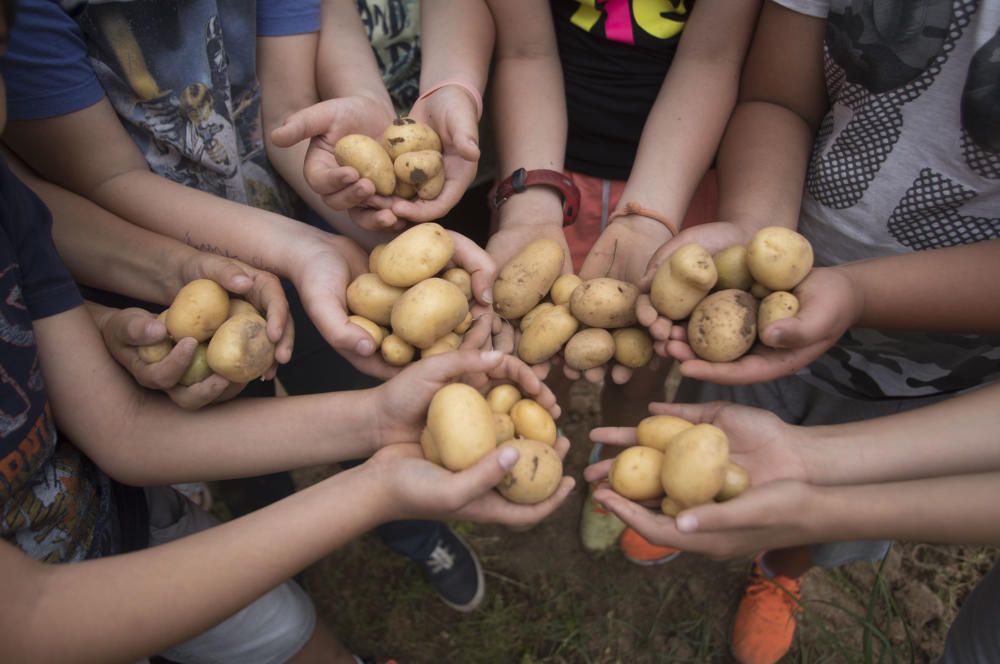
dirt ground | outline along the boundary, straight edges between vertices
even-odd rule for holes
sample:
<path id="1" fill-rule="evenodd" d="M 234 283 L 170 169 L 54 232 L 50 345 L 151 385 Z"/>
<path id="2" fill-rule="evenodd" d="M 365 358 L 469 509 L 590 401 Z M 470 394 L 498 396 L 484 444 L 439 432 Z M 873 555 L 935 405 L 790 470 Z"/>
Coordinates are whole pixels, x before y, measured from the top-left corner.
<path id="1" fill-rule="evenodd" d="M 686 554 L 667 564 L 645 568 L 628 563 L 616 551 L 596 559 L 582 550 L 576 531 L 586 488 L 580 486 L 554 516 L 528 532 L 513 532 L 500 527 L 454 524 L 480 554 L 488 588 L 482 608 L 464 615 L 447 608 L 429 591 L 415 566 L 394 555 L 371 534 L 314 565 L 306 574 L 307 587 L 322 613 L 354 651 L 404 663 L 578 663 L 731 662 L 726 639 L 750 561 L 717 562 Z M 962 600 L 1000 554 L 997 549 L 896 544 L 879 573 L 871 564 L 857 564 L 838 571 L 810 571 L 803 584 L 804 611 L 793 648 L 785 662 L 932 661 Z M 581 382 L 575 385 L 560 425 L 575 444 L 567 459 L 568 472 L 579 478 L 588 453 L 587 433 L 597 422 L 599 407 L 596 388 Z M 317 469 L 297 475 L 297 483 L 308 484 L 328 472 Z"/>

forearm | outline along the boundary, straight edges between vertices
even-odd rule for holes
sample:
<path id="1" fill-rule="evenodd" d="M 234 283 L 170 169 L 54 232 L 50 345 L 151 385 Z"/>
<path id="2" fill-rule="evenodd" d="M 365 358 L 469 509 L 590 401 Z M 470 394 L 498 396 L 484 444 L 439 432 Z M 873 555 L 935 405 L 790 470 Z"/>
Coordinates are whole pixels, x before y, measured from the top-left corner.
<path id="1" fill-rule="evenodd" d="M 107 661 L 135 661 L 192 637 L 224 619 L 323 556 L 389 517 L 387 508 L 365 467 L 347 471 L 247 516 L 162 546 L 131 554 L 66 565 L 44 565 L 29 559 L 6 544 L 0 545 L 1 568 L 7 570 L 7 602 L 0 625 L 6 657 L 14 661 L 50 662 Z"/>
<path id="2" fill-rule="evenodd" d="M 421 62 L 420 87 L 423 92 L 444 80 L 459 80 L 470 84 L 482 94 L 485 90 L 495 39 L 495 27 L 492 16 L 484 0 L 425 0 L 421 5 Z"/>
<path id="3" fill-rule="evenodd" d="M 382 105 L 394 116 L 393 104 L 384 84 L 363 24 L 358 14 L 357 3 L 353 0 L 322 0 L 322 23 L 317 65 L 317 86 L 321 99 L 330 99 L 355 95 L 368 97 Z"/>

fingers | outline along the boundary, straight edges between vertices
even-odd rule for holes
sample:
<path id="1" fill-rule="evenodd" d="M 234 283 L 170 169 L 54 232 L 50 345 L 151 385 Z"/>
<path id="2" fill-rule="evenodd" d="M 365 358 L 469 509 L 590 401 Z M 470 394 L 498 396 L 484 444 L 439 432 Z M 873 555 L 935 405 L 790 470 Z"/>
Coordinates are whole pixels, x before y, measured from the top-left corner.
<path id="1" fill-rule="evenodd" d="M 469 272 L 474 296 L 481 304 L 492 305 L 493 297 L 492 286 L 497 274 L 496 265 L 491 257 L 470 239 L 453 231 L 448 231 L 452 238 L 455 246 L 454 260 L 457 265 Z"/>
<path id="2" fill-rule="evenodd" d="M 148 364 L 143 362 L 136 354 L 129 370 L 140 384 L 151 389 L 167 390 L 176 386 L 190 364 L 198 345 L 197 341 L 192 338 L 184 338 L 179 341 L 165 358 L 159 362 Z"/>
<path id="3" fill-rule="evenodd" d="M 599 427 L 590 431 L 590 439 L 594 442 L 619 446 L 626 446 L 635 445 L 637 442 L 635 427 Z"/>
<path id="4" fill-rule="evenodd" d="M 611 378 L 614 383 L 618 385 L 622 385 L 630 381 L 634 372 L 631 368 L 622 365 L 616 364 L 612 367 L 611 374 Z M 656 361 L 656 357 L 651 363 Z"/>
<path id="5" fill-rule="evenodd" d="M 788 350 L 777 350 L 758 345 L 748 354 L 735 361 L 726 363 L 714 363 L 696 359 L 682 362 L 680 369 L 682 376 L 727 385 L 741 385 L 763 382 L 794 374 L 812 362 L 827 349 L 829 344 L 823 342 L 802 349 Z"/>
<path id="6" fill-rule="evenodd" d="M 553 446 L 560 458 L 564 460 L 571 446 L 569 439 L 565 437 L 559 437 Z"/>
<path id="7" fill-rule="evenodd" d="M 658 544 L 662 541 L 658 535 L 658 531 L 665 527 L 675 531 L 673 524 L 673 519 L 658 514 L 621 496 L 610 489 L 601 487 L 594 491 L 594 497 L 604 508 L 613 513 L 651 542 Z"/>
<path id="8" fill-rule="evenodd" d="M 189 386 L 176 385 L 165 391 L 170 399 L 179 406 L 187 410 L 196 410 L 217 401 L 234 397 L 245 385 L 231 383 L 221 376 L 214 374 L 204 380 Z"/>
<path id="9" fill-rule="evenodd" d="M 500 446 L 468 469 L 455 473 L 451 477 L 452 490 L 461 496 L 461 504 L 467 504 L 496 486 L 519 459 L 519 451 L 511 446 Z"/>
<path id="10" fill-rule="evenodd" d="M 731 404 L 722 400 L 695 404 L 673 403 L 651 403 L 648 408 L 653 415 L 670 415 L 682 418 L 696 424 L 701 423 L 713 423 L 719 416 L 720 412 Z"/>
<path id="11" fill-rule="evenodd" d="M 113 341 L 119 344 L 127 346 L 138 346 L 149 345 L 160 342 L 167 338 L 167 330 L 164 324 L 149 312 L 139 309 L 127 309 L 119 312 L 112 317 L 109 327 Z"/>
<path id="12" fill-rule="evenodd" d="M 590 482 L 595 482 L 603 480 L 607 477 L 614 462 L 614 459 L 607 459 L 586 467 L 583 474 L 585 481 Z"/>
<path id="13" fill-rule="evenodd" d="M 290 147 L 301 141 L 325 133 L 337 119 L 337 100 L 327 100 L 313 105 L 298 111 L 289 116 L 281 125 L 273 130 L 271 138 L 275 145 L 282 147 Z"/>

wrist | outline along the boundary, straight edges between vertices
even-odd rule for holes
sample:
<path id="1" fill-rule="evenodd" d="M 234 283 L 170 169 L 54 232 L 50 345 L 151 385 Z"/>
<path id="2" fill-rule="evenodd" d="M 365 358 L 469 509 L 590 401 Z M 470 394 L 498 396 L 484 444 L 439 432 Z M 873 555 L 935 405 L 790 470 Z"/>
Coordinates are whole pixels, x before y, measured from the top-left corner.
<path id="1" fill-rule="evenodd" d="M 845 282 L 848 295 L 847 320 L 850 322 L 844 327 L 847 329 L 858 326 L 864 317 L 865 309 L 865 293 L 861 283 L 855 278 L 851 270 L 845 265 L 841 265 L 824 268 L 817 268 L 830 270 L 835 274 L 839 276 Z"/>
<path id="2" fill-rule="evenodd" d="M 657 247 L 670 240 L 674 235 L 671 229 L 658 220 L 639 214 L 624 214 L 614 219 L 612 223 L 621 225 L 627 228 L 636 235 L 649 240 L 651 245 L 655 245 Z"/>
<path id="3" fill-rule="evenodd" d="M 548 187 L 531 187 L 513 196 L 500 207 L 498 213 L 498 228 L 503 229 L 516 226 L 541 226 L 552 225 L 557 226 L 561 231 L 563 223 L 563 216 L 562 199 L 558 192 Z"/>

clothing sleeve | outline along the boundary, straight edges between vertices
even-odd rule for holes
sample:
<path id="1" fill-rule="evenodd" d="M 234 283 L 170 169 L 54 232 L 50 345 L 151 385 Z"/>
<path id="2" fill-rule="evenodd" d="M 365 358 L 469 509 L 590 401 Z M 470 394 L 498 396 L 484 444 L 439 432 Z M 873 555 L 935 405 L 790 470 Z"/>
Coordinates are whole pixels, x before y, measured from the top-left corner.
<path id="1" fill-rule="evenodd" d="M 15 120 L 39 119 L 67 114 L 90 106 L 104 97 L 104 91 L 89 63 L 85 41 L 80 27 L 55 0 L 18 0 L 16 18 L 10 31 L 7 52 L 0 61 L 0 70 L 6 83 L 8 116 Z"/>
<path id="2" fill-rule="evenodd" d="M 775 3 L 790 10 L 813 17 L 820 18 L 827 18 L 830 10 L 830 4 L 829 0 L 771 0 Z"/>
<path id="3" fill-rule="evenodd" d="M 257 36 L 270 37 L 316 32 L 320 30 L 320 0 L 257 0 Z"/>

